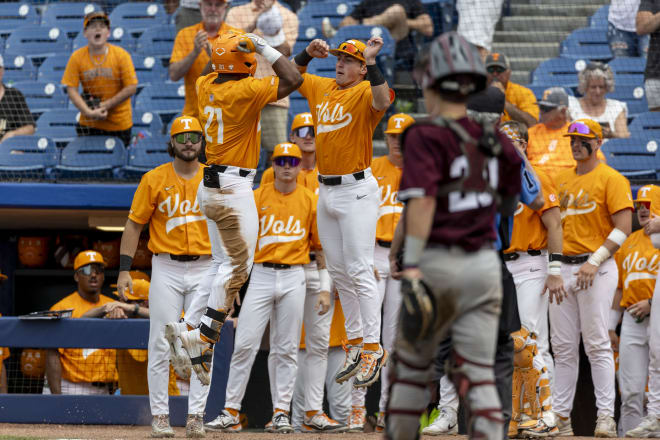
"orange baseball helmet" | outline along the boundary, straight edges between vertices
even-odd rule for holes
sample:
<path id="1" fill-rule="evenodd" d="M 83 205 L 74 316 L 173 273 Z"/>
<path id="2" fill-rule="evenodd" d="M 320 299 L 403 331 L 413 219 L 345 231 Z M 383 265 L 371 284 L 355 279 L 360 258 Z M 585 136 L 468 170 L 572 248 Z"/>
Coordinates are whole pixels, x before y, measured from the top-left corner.
<path id="1" fill-rule="evenodd" d="M 48 253 L 49 237 L 20 237 L 18 243 L 18 255 L 20 263 L 24 266 L 34 268 L 43 267 L 46 263 L 48 259 Z"/>
<path id="2" fill-rule="evenodd" d="M 22 375 L 30 377 L 43 377 L 45 370 L 46 352 L 42 349 L 24 348 L 21 353 L 20 364 Z"/>
<path id="3" fill-rule="evenodd" d="M 235 32 L 227 32 L 215 39 L 213 43 L 211 57 L 211 66 L 214 71 L 220 73 L 246 73 L 250 75 L 254 75 L 257 65 L 256 56 L 254 50 L 254 45 L 250 39 L 243 34 Z M 248 53 L 238 49 L 239 45 L 252 51 Z"/>
<path id="4" fill-rule="evenodd" d="M 121 239 L 117 237 L 117 239 L 109 241 L 102 241 L 100 240 L 93 243 L 93 250 L 97 251 L 102 255 L 108 269 L 113 269 L 118 267 L 119 263 L 120 245 Z"/>

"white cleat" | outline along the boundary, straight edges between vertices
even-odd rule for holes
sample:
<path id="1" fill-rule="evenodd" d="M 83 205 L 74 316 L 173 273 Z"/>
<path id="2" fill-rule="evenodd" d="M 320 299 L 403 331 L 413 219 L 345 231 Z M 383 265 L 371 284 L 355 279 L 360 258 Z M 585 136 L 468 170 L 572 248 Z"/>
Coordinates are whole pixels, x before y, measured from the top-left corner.
<path id="1" fill-rule="evenodd" d="M 625 437 L 640 438 L 660 438 L 660 420 L 657 416 L 653 415 L 648 415 L 643 418 L 639 425 L 635 428 L 630 430 L 625 433 Z"/>
<path id="2" fill-rule="evenodd" d="M 423 429 L 422 434 L 435 436 L 446 435 L 457 435 L 458 433 L 457 413 L 451 407 L 444 407 L 440 409 L 440 413 L 430 425 Z"/>
<path id="3" fill-rule="evenodd" d="M 617 431 L 617 427 L 613 417 L 609 416 L 599 416 L 596 425 L 594 433 L 594 437 L 614 438 L 618 438 Z"/>
<path id="4" fill-rule="evenodd" d="M 213 349 L 213 345 L 200 339 L 200 329 L 196 329 L 181 333 L 179 337 L 182 343 L 183 348 L 187 354 L 192 367 L 201 383 L 204 385 L 210 385 L 211 380 L 210 371 L 212 365 Z"/>
<path id="5" fill-rule="evenodd" d="M 191 366 L 190 359 L 183 350 L 180 338 L 181 333 L 188 331 L 188 326 L 183 322 L 172 322 L 165 325 L 164 335 L 169 344 L 170 352 L 170 359 L 175 372 L 182 379 L 187 380 L 190 378 L 191 370 Z"/>
<path id="6" fill-rule="evenodd" d="M 151 437 L 156 438 L 170 438 L 175 436 L 175 434 L 169 423 L 169 416 L 166 414 L 159 415 L 153 416 L 152 423 Z"/>

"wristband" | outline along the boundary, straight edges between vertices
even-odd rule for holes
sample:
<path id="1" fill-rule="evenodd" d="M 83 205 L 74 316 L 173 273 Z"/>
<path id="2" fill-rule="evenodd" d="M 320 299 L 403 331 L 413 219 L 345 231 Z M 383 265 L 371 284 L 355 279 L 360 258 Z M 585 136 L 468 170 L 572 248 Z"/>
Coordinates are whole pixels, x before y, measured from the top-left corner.
<path id="1" fill-rule="evenodd" d="M 609 313 L 609 317 L 608 330 L 615 331 L 620 319 L 623 312 L 624 311 L 620 310 L 610 309 Z"/>
<path id="2" fill-rule="evenodd" d="M 660 249 L 660 233 L 654 233 L 650 235 L 650 237 L 653 247 L 657 249 Z"/>
<path id="3" fill-rule="evenodd" d="M 133 316 L 137 316 L 139 311 L 140 306 L 137 304 L 135 304 L 134 307 L 134 309 L 132 313 Z"/>
<path id="4" fill-rule="evenodd" d="M 294 60 L 297 65 L 302 67 L 306 66 L 310 63 L 313 58 L 307 51 L 305 47 L 299 54 L 294 57 Z"/>
<path id="5" fill-rule="evenodd" d="M 271 46 L 274 48 L 275 47 L 279 46 L 285 42 L 286 40 L 285 34 L 282 28 L 281 28 L 278 33 L 270 36 L 264 35 L 263 37 L 266 42 Z"/>
<path id="6" fill-rule="evenodd" d="M 376 64 L 372 65 L 367 65 L 367 73 L 366 77 L 370 82 L 372 87 L 378 86 L 386 83 L 385 79 L 380 70 Z"/>
<path id="7" fill-rule="evenodd" d="M 610 252 L 605 246 L 601 246 L 590 256 L 587 262 L 595 266 L 599 266 L 612 255 Z"/>
<path id="8" fill-rule="evenodd" d="M 561 275 L 561 262 L 559 261 L 549 261 L 548 265 L 548 269 L 547 271 L 548 275 L 552 275 L 557 276 Z"/>
<path id="9" fill-rule="evenodd" d="M 319 269 L 320 290 L 330 292 L 331 290 L 331 280 L 327 269 Z"/>
<path id="10" fill-rule="evenodd" d="M 261 50 L 260 54 L 272 65 L 283 55 L 281 53 L 269 45 L 265 45 Z"/>
<path id="11" fill-rule="evenodd" d="M 421 258 L 421 256 L 424 250 L 426 245 L 425 241 L 417 237 L 410 235 L 406 235 L 405 240 L 403 260 L 403 264 L 404 268 L 417 267 Z"/>
<path id="12" fill-rule="evenodd" d="M 120 272 L 125 271 L 130 271 L 132 265 L 133 257 L 129 256 L 130 255 L 121 254 L 120 256 L 119 269 Z"/>
<path id="13" fill-rule="evenodd" d="M 624 232 L 617 228 L 614 228 L 610 233 L 607 238 L 609 240 L 619 245 L 620 246 L 624 243 L 627 237 L 627 236 Z"/>

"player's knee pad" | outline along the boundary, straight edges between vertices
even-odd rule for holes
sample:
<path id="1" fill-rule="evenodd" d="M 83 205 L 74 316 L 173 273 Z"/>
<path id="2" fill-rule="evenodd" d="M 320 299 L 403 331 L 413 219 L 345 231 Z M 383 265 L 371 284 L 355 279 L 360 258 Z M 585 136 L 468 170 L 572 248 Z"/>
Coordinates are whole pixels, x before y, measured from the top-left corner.
<path id="1" fill-rule="evenodd" d="M 220 332 L 223 325 L 227 317 L 227 313 L 223 310 L 216 310 L 208 307 L 205 315 L 211 319 L 210 326 L 203 323 L 200 326 L 200 334 L 204 336 L 214 343 L 218 341 L 220 337 Z"/>
<path id="2" fill-rule="evenodd" d="M 386 437 L 393 439 L 419 439 L 419 418 L 425 409 L 430 397 L 430 390 L 428 389 L 429 365 L 418 365 L 394 353 L 392 357 L 392 364 L 388 371 L 390 381 L 388 407 L 386 413 Z"/>

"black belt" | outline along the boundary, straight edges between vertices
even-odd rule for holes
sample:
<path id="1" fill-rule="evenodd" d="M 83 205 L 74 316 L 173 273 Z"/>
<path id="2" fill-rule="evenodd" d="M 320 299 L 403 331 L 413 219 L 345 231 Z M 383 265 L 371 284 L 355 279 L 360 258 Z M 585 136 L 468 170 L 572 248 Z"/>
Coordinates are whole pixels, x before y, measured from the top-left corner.
<path id="1" fill-rule="evenodd" d="M 228 168 L 228 166 L 224 165 L 210 165 L 209 168 L 214 172 L 225 173 Z M 251 170 L 247 169 L 239 169 L 239 176 L 243 177 L 247 177 L 251 172 Z"/>
<path id="2" fill-rule="evenodd" d="M 334 186 L 342 184 L 342 176 L 326 177 L 319 174 L 318 179 L 319 182 L 329 186 Z M 365 175 L 364 171 L 360 171 L 355 173 L 351 173 L 356 180 L 361 180 L 365 179 Z"/>
<path id="3" fill-rule="evenodd" d="M 561 259 L 562 263 L 575 265 L 578 264 L 582 264 L 586 262 L 589 258 L 589 255 L 576 256 L 564 255 L 563 255 Z"/>
<path id="4" fill-rule="evenodd" d="M 316 254 L 312 252 L 309 255 L 310 261 L 315 261 L 316 259 Z"/>
<path id="5" fill-rule="evenodd" d="M 521 255 L 517 252 L 512 252 L 514 253 L 508 253 L 503 254 L 503 257 L 504 261 L 513 261 L 517 260 L 520 256 Z M 527 250 L 526 253 L 531 256 L 538 256 L 542 254 L 542 251 L 538 250 Z"/>
<path id="6" fill-rule="evenodd" d="M 165 255 L 169 255 L 170 259 L 175 261 L 186 262 L 195 261 L 199 259 L 201 255 L 181 255 L 167 254 L 163 254 Z"/>
<path id="7" fill-rule="evenodd" d="M 102 388 L 109 388 L 110 384 L 111 386 L 113 382 L 87 382 L 91 385 L 95 387 Z"/>
<path id="8" fill-rule="evenodd" d="M 391 248 L 391 241 L 379 240 L 378 238 L 377 243 L 378 245 L 384 248 Z"/>
<path id="9" fill-rule="evenodd" d="M 271 268 L 277 270 L 287 269 L 291 268 L 291 265 L 287 264 L 272 263 L 268 262 L 263 262 L 265 263 L 261 263 L 264 267 L 269 268 Z"/>

